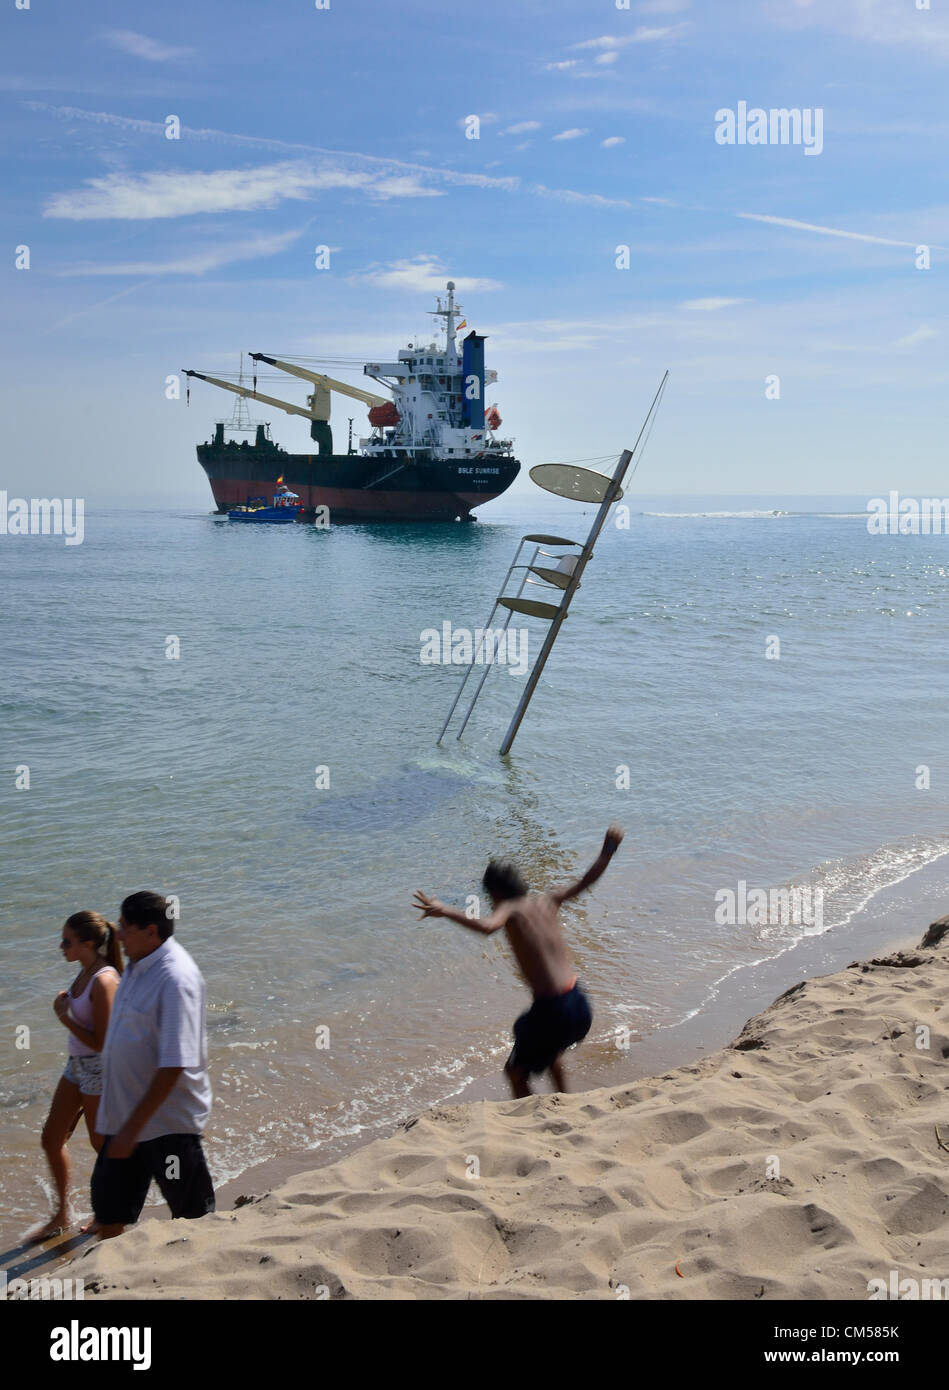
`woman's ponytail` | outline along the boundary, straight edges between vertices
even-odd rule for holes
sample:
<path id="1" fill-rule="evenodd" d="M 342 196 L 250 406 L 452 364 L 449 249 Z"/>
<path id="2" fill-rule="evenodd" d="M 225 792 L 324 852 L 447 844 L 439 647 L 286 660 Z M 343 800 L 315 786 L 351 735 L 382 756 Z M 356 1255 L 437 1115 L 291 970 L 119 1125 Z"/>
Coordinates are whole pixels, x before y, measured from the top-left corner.
<path id="1" fill-rule="evenodd" d="M 113 967 L 120 976 L 123 970 L 123 963 L 121 950 L 117 935 L 117 930 L 113 923 L 106 921 L 106 936 L 102 953 L 105 957 L 109 965 Z"/>

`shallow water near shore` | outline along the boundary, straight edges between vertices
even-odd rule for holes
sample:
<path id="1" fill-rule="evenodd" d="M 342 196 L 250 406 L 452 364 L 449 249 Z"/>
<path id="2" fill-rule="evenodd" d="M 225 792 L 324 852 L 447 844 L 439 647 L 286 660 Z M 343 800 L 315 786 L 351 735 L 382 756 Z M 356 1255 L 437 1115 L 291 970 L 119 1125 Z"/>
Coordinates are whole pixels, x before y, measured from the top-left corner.
<path id="1" fill-rule="evenodd" d="M 88 513 L 84 545 L 67 548 L 50 536 L 0 548 L 3 766 L 0 1024 L 8 1040 L 25 1024 L 30 1046 L 0 1052 L 1 1205 L 9 1237 L 44 1210 L 38 1136 L 66 1050 L 51 998 L 68 983 L 56 951 L 62 919 L 83 906 L 115 914 L 124 893 L 148 886 L 181 898 L 180 937 L 207 979 L 214 1110 L 207 1142 L 218 1181 L 283 1151 L 326 1150 L 341 1139 L 374 1136 L 422 1106 L 467 1092 L 498 1069 L 525 997 L 505 946 L 443 922 L 418 923 L 409 903 L 417 886 L 463 906 L 490 856 L 513 856 L 536 888 L 581 871 L 597 852 L 606 823 L 618 820 L 628 832 L 618 857 L 593 893 L 565 915 L 569 938 L 596 1012 L 592 1037 L 573 1063 L 576 1085 L 595 1085 L 620 1027 L 648 1045 L 714 1009 L 719 996 L 802 942 L 802 925 L 716 922 L 716 894 L 739 887 L 821 889 L 824 934 L 867 920 L 875 902 L 935 873 L 949 849 L 945 611 L 949 537 L 869 536 L 858 504 L 634 498 L 628 530 L 607 527 L 509 759 L 496 755 L 524 679 L 493 670 L 462 742 L 433 743 L 457 688 L 461 668 L 419 662 L 425 628 L 482 626 L 521 533 L 546 528 L 581 538 L 591 515 L 498 502 L 475 527 L 236 528 L 199 513 Z M 30 790 L 15 790 L 13 768 L 30 766 Z M 528 621 L 532 658 L 544 625 Z M 90 1165 L 76 1137 L 77 1179 Z M 180 639 L 180 659 L 165 657 L 170 636 Z M 781 659 L 765 657 L 776 635 Z"/>

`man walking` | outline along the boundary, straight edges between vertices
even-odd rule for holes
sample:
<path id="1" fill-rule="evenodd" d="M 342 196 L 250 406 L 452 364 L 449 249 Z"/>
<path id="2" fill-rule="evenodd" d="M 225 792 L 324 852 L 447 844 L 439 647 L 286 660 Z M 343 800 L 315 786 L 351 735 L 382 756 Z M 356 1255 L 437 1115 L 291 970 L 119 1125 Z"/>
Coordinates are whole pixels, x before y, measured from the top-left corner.
<path id="1" fill-rule="evenodd" d="M 101 1237 L 115 1236 L 139 1219 L 151 1180 L 155 1180 L 174 1217 L 197 1218 L 214 1210 L 214 1191 L 200 1140 L 211 1106 L 205 1023 L 205 982 L 192 957 L 174 939 L 168 901 L 159 894 L 143 891 L 128 896 L 122 903 L 117 935 L 129 961 L 116 993 L 103 1053 L 104 1085 L 97 1117 L 97 1132 L 105 1137 L 92 1174 L 92 1205 Z"/>

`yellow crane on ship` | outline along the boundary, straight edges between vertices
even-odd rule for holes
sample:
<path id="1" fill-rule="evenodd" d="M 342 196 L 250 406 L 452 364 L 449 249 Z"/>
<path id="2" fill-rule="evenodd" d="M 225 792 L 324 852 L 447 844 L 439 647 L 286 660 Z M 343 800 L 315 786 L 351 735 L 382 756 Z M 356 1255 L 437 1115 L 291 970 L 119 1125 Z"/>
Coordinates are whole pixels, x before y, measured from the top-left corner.
<path id="1" fill-rule="evenodd" d="M 330 421 L 332 393 L 336 392 L 361 402 L 372 410 L 387 406 L 395 413 L 395 406 L 389 399 L 295 364 L 260 353 L 251 353 L 254 363 L 262 361 L 283 371 L 313 384 L 314 390 L 307 395 L 307 406 L 301 406 L 245 387 L 242 383 L 231 382 L 193 370 L 182 369 L 185 376 L 202 380 L 235 394 L 244 399 L 250 399 L 273 406 L 289 414 L 302 416 L 311 420 L 310 437 L 319 444 L 319 454 L 333 454 L 333 447 Z M 387 419 L 377 423 L 397 423 L 397 411 L 393 420 Z"/>

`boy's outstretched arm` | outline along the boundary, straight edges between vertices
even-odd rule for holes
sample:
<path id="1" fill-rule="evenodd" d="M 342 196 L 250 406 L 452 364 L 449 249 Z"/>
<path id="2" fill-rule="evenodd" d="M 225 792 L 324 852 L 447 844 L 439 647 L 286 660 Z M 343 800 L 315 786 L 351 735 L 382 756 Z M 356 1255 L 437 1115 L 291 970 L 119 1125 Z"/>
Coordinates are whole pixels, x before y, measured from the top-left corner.
<path id="1" fill-rule="evenodd" d="M 597 858 L 583 876 L 572 883 L 559 888 L 550 890 L 549 896 L 553 898 L 558 905 L 577 896 L 594 884 L 604 872 L 624 836 L 623 830 L 617 826 L 610 826 L 606 832 L 602 848 Z"/>
<path id="2" fill-rule="evenodd" d="M 442 917 L 483 934 L 492 934 L 501 928 L 507 919 L 510 909 L 510 904 L 502 904 L 487 918 L 471 917 L 460 911 L 444 904 L 417 889 L 412 906 L 421 911 L 423 919 L 427 917 Z"/>

